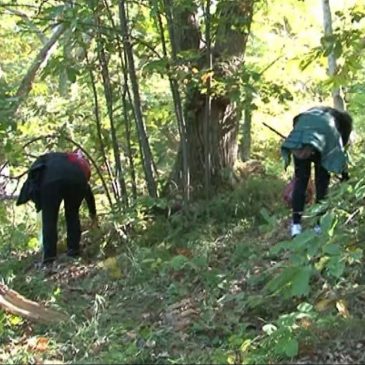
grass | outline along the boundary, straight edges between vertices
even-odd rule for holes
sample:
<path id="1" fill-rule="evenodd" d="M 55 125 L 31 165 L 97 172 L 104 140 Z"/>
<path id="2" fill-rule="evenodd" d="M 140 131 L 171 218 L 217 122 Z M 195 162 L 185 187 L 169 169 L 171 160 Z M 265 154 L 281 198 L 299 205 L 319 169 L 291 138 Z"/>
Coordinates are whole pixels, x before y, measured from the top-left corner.
<path id="1" fill-rule="evenodd" d="M 315 282 L 309 295 L 289 298 L 268 292 L 265 285 L 287 261 L 287 254 L 273 254 L 270 250 L 277 242 L 287 239 L 287 222 L 288 212 L 282 205 L 280 196 L 283 183 L 278 179 L 256 176 L 249 179 L 234 192 L 218 195 L 208 204 L 194 206 L 188 214 L 181 212 L 169 218 L 157 217 L 148 219 L 121 244 L 116 244 L 112 257 L 93 250 L 94 257 L 78 261 L 63 263 L 56 274 L 48 275 L 30 266 L 35 257 L 24 248 L 7 257 L 3 253 L 0 264 L 4 267 L 5 278 L 14 289 L 31 299 L 42 301 L 69 314 L 69 320 L 64 323 L 47 326 L 29 322 L 8 314 L 0 313 L 0 361 L 8 363 L 125 363 L 213 363 L 287 363 L 317 356 L 318 351 L 335 351 L 333 343 L 345 343 L 345 333 L 356 334 L 355 339 L 361 341 L 362 331 L 361 290 L 345 303 L 349 316 L 339 310 L 335 300 L 319 312 L 315 306 L 318 301 L 315 296 L 323 287 Z M 101 230 L 106 234 L 95 236 L 91 230 L 83 237 L 86 243 L 103 246 L 105 235 L 112 237 L 110 224 L 105 221 Z M 303 303 L 308 303 L 307 309 L 302 312 Z M 38 346 L 37 341 L 46 345 Z"/>

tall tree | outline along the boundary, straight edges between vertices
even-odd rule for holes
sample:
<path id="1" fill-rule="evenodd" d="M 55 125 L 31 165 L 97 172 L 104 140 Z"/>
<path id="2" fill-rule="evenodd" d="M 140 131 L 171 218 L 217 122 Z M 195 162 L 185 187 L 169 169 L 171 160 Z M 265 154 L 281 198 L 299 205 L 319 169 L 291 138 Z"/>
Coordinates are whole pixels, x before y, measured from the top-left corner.
<path id="1" fill-rule="evenodd" d="M 195 78 L 191 76 L 185 91 L 185 109 L 186 129 L 188 145 L 188 164 L 190 168 L 191 184 L 194 193 L 200 192 L 209 181 L 213 189 L 220 185 L 232 171 L 235 162 L 237 158 L 237 145 L 238 127 L 241 114 L 241 109 L 237 102 L 237 73 L 242 67 L 253 14 L 253 7 L 256 0 L 245 0 L 219 1 L 212 22 L 215 26 L 211 48 L 212 60 L 206 55 L 210 47 L 210 38 L 207 47 L 201 42 L 203 33 L 198 21 L 198 8 L 196 2 L 192 0 L 181 4 L 175 4 L 173 20 L 177 49 L 180 54 L 189 52 L 201 55 L 197 62 L 191 62 L 191 68 L 199 77 L 200 82 Z M 182 183 L 181 178 L 183 168 L 182 147 L 180 149 L 172 176 L 172 180 L 181 187 Z M 207 98 L 207 90 L 209 90 L 209 98 Z"/>

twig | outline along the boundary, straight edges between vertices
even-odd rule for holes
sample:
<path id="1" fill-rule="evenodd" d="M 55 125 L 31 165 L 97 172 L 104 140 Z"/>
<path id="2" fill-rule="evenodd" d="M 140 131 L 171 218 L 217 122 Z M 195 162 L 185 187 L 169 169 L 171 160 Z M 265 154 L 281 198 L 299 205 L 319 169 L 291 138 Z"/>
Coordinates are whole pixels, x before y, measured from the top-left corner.
<path id="1" fill-rule="evenodd" d="M 360 213 L 361 209 L 362 208 L 359 208 L 355 210 L 348 218 L 345 222 L 344 225 L 345 225 L 349 224 L 354 217 Z"/>
<path id="2" fill-rule="evenodd" d="M 275 133 L 279 136 L 284 139 L 288 138 L 282 134 L 275 129 L 264 122 L 262 122 L 262 124 Z"/>

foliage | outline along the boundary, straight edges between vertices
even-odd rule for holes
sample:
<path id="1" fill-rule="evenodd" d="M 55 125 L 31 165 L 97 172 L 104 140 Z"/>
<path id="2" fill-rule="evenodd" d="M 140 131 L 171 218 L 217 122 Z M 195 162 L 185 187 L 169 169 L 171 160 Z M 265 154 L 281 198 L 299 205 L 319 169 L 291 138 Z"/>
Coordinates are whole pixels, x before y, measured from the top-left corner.
<path id="1" fill-rule="evenodd" d="M 244 65 L 227 78 L 216 78 L 212 88 L 217 95 L 228 91 L 236 103 L 245 104 L 252 93 L 253 129 L 252 157 L 261 163 L 264 171 L 232 176 L 233 185 L 222 186 L 210 200 L 203 199 L 181 206 L 162 198 L 151 199 L 147 193 L 130 89 L 124 78 L 125 64 L 116 1 L 62 3 L 50 1 L 46 2 L 10 3 L 0 7 L 2 45 L 0 52 L 0 162 L 9 161 L 11 176 L 16 177 L 24 172 L 36 155 L 52 149 L 69 150 L 80 144 L 94 161 L 92 183 L 96 195 L 100 224 L 98 230 L 90 227 L 84 206 L 81 210 L 84 256 L 80 261 L 68 261 L 63 255 L 66 233 L 63 214 L 59 222 L 59 263 L 49 272 L 35 269 L 34 262 L 40 255 L 37 219 L 33 206 L 15 207 L 12 200 L 0 201 L 0 252 L 1 280 L 31 299 L 46 303 L 69 314 L 69 320 L 56 326 L 43 326 L 0 311 L 0 363 L 242 363 L 333 362 L 341 344 L 350 349 L 354 364 L 361 358 L 356 349 L 363 335 L 363 305 L 364 277 L 362 266 L 365 234 L 363 212 L 365 185 L 362 169 L 364 164 L 363 113 L 365 80 L 363 69 L 364 7 L 358 0 L 352 8 L 341 2 L 334 2 L 334 37 L 323 38 L 318 0 L 289 1 L 257 2 Z M 333 178 L 329 196 L 325 203 L 307 208 L 304 233 L 293 240 L 288 240 L 287 228 L 289 212 L 282 203 L 281 191 L 292 170 L 283 171 L 279 153 L 281 140 L 261 124 L 266 122 L 285 135 L 290 129 L 293 115 L 316 102 L 330 104 L 330 90 L 335 85 L 344 88 L 348 109 L 354 117 L 357 136 L 351 149 L 350 181 L 341 185 Z M 176 64 L 163 52 L 157 14 L 162 18 L 163 36 L 167 36 L 166 19 L 159 2 L 127 1 L 128 13 L 144 120 L 154 160 L 159 193 L 169 179 L 178 153 L 179 137 L 168 75 L 172 73 L 181 87 L 191 81 L 204 93 L 210 70 L 191 66 L 201 61 L 201 52 L 180 52 Z M 10 108 L 19 101 L 16 94 L 23 78 L 47 38 L 51 37 L 56 24 L 65 24 L 67 28 L 38 70 L 29 94 L 13 115 Z M 110 100 L 129 205 L 123 203 L 116 186 L 116 159 L 108 104 Z M 188 10 L 199 6 L 198 23 L 205 30 L 206 2 L 180 0 L 172 4 Z M 327 78 L 325 58 L 331 50 L 339 57 L 338 74 L 332 78 Z M 112 91 L 107 99 L 100 61 L 100 49 L 105 51 Z M 321 213 L 322 234 L 318 237 L 311 229 L 317 219 L 317 213 Z M 23 178 L 12 179 L 7 187 L 10 193 L 17 190 Z M 213 17 L 213 32 L 217 25 L 217 18 Z M 335 357 L 324 357 L 328 351 Z"/>

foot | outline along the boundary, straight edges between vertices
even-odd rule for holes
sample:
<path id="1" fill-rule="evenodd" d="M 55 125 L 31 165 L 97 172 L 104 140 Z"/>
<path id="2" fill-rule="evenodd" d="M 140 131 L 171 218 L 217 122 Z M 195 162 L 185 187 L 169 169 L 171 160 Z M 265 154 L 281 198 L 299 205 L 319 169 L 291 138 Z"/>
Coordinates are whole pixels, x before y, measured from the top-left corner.
<path id="1" fill-rule="evenodd" d="M 67 252 L 67 256 L 71 257 L 75 257 L 75 258 L 80 256 L 80 250 L 68 250 Z"/>
<path id="2" fill-rule="evenodd" d="M 300 234 L 302 232 L 302 228 L 301 224 L 292 224 L 291 227 L 291 237 L 293 238 Z"/>
<path id="3" fill-rule="evenodd" d="M 50 266 L 55 262 L 56 258 L 57 257 L 44 257 L 42 261 L 42 264 L 48 266 Z"/>
<path id="4" fill-rule="evenodd" d="M 42 271 L 48 271 L 52 270 L 53 266 L 53 265 L 55 261 L 54 259 L 47 259 L 42 261 L 34 263 L 35 270 L 36 269 Z"/>

